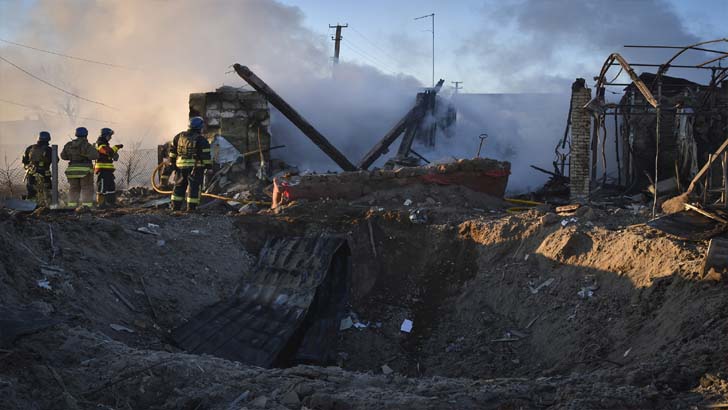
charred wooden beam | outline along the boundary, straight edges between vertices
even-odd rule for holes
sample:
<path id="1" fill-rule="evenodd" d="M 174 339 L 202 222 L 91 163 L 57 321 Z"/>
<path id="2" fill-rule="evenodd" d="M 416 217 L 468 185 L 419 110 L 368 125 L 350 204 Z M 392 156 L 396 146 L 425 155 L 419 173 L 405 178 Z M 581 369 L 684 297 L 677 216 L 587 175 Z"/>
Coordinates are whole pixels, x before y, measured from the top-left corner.
<path id="1" fill-rule="evenodd" d="M 414 107 L 411 108 L 380 140 L 360 161 L 358 165 L 359 169 L 366 169 L 372 165 L 380 156 L 387 152 L 390 145 L 410 126 L 414 123 L 415 127 L 419 121 L 424 115 L 426 111 L 426 107 L 424 103 L 427 100 L 423 98 L 417 101 Z M 440 80 L 433 91 L 437 94 L 445 80 Z M 412 140 L 415 133 L 413 131 Z"/>
<path id="2" fill-rule="evenodd" d="M 355 165 L 351 162 L 319 132 L 305 119 L 271 88 L 261 79 L 257 76 L 247 67 L 236 63 L 233 67 L 237 74 L 249 84 L 257 91 L 264 95 L 267 100 L 287 118 L 326 154 L 330 158 L 345 171 L 353 171 L 357 169 Z"/>

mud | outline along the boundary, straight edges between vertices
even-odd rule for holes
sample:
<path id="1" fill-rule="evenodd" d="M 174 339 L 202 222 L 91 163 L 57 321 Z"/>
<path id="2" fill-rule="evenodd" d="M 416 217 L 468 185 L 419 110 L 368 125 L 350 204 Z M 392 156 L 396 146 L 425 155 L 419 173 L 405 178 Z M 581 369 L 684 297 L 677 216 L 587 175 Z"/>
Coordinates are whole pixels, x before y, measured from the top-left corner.
<path id="1" fill-rule="evenodd" d="M 706 243 L 681 241 L 637 224 L 644 216 L 585 207 L 576 216 L 564 217 L 537 210 L 510 216 L 494 201 L 479 203 L 492 209 L 457 206 L 445 213 L 424 194 L 412 201 L 431 208 L 429 223 L 415 224 L 409 220 L 410 207 L 375 197 L 371 203 L 326 202 L 292 205 L 278 211 L 246 216 L 217 214 L 173 215 L 165 211 L 132 211 L 0 216 L 0 305 L 25 308 L 61 322 L 0 347 L 0 408 L 15 409 L 240 409 L 244 408 L 333 409 L 520 409 L 699 408 L 728 401 L 724 336 L 727 324 L 726 287 L 719 277 L 699 274 Z M 268 237 L 316 234 L 324 231 L 347 234 L 352 252 L 350 317 L 367 327 L 339 332 L 337 363 L 281 369 L 260 369 L 212 357 L 188 355 L 170 344 L 169 331 L 206 306 L 231 295 Z M 404 318 L 414 321 L 411 334 L 399 331 Z M 47 278 L 50 290 L 37 285 Z M 145 226 L 152 234 L 137 231 Z"/>

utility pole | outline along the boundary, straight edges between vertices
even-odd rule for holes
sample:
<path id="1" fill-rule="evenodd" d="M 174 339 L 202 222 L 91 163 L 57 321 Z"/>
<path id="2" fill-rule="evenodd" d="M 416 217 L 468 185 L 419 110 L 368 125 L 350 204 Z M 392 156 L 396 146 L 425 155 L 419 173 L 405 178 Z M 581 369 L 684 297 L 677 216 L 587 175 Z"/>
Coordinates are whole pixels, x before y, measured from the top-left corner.
<path id="1" fill-rule="evenodd" d="M 332 37 L 335 43 L 334 54 L 334 64 L 338 64 L 339 60 L 340 50 L 340 43 L 343 37 L 341 36 L 342 28 L 348 27 L 348 23 L 344 25 L 338 24 L 334 26 L 329 24 L 329 28 L 336 28 L 335 36 Z"/>
<path id="2" fill-rule="evenodd" d="M 435 80 L 434 82 L 435 74 L 434 75 L 435 67 L 435 13 L 430 14 L 426 15 L 413 19 L 416 20 L 422 19 L 424 18 L 431 17 L 432 29 L 430 30 L 432 34 L 432 87 L 435 88 Z"/>
<path id="3" fill-rule="evenodd" d="M 463 81 L 451 81 L 452 84 L 454 84 L 455 94 L 458 94 L 458 91 L 463 88 L 459 85 L 463 83 Z"/>

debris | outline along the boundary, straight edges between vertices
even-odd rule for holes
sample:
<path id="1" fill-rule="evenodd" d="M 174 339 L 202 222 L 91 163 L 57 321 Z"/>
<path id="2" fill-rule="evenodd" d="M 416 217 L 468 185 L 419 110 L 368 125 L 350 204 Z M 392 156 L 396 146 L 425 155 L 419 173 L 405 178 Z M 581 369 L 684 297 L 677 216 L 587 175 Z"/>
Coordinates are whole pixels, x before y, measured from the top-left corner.
<path id="1" fill-rule="evenodd" d="M 48 279 L 45 278 L 37 281 L 37 286 L 44 289 L 51 290 L 52 290 L 52 288 Z"/>
<path id="2" fill-rule="evenodd" d="M 711 269 L 720 274 L 728 268 L 728 253 L 726 252 L 728 249 L 728 240 L 720 237 L 716 237 L 710 240 L 702 266 L 702 271 L 703 275 L 707 274 Z"/>
<path id="3" fill-rule="evenodd" d="M 196 234 L 200 234 L 200 230 L 194 229 L 195 230 L 191 230 L 190 233 L 194 234 L 198 235 Z"/>
<path id="4" fill-rule="evenodd" d="M 623 355 L 623 357 L 627 357 L 630 353 L 632 349 L 632 347 L 631 347 L 625 351 Z"/>
<path id="5" fill-rule="evenodd" d="M 62 274 L 65 274 L 65 272 L 62 268 L 54 266 L 42 266 L 40 269 L 41 274 L 42 274 L 46 277 L 56 277 Z"/>
<path id="6" fill-rule="evenodd" d="M 231 402 L 227 409 L 228 410 L 238 410 L 242 407 L 244 406 L 240 405 L 245 401 L 247 401 L 248 397 L 251 393 L 247 390 L 242 393 L 234 400 Z"/>
<path id="7" fill-rule="evenodd" d="M 260 209 L 259 207 L 252 203 L 248 203 L 240 208 L 238 212 L 241 214 L 246 215 L 250 215 L 258 213 Z"/>
<path id="8" fill-rule="evenodd" d="M 368 325 L 361 322 L 355 322 L 353 326 L 358 329 L 368 328 Z"/>
<path id="9" fill-rule="evenodd" d="M 110 324 L 110 326 L 113 330 L 121 332 L 135 333 L 135 331 L 127 327 L 121 325 L 115 324 Z"/>
<path id="10" fill-rule="evenodd" d="M 577 294 L 580 298 L 585 299 L 593 297 L 594 293 L 593 290 L 587 287 L 583 287 Z"/>
<path id="11" fill-rule="evenodd" d="M 662 180 L 657 183 L 657 188 L 658 196 L 670 195 L 678 192 L 678 183 L 675 177 L 673 177 L 668 179 Z M 650 184 L 647 189 L 650 194 L 655 195 L 655 188 L 654 184 Z"/>
<path id="12" fill-rule="evenodd" d="M 384 375 L 388 375 L 393 373 L 395 371 L 386 364 L 385 364 L 381 366 L 382 372 Z"/>
<path id="13" fill-rule="evenodd" d="M 156 224 L 152 223 L 147 223 L 147 227 L 154 230 L 160 228 L 160 226 Z"/>
<path id="14" fill-rule="evenodd" d="M 377 255 L 377 252 L 375 243 L 373 230 L 372 223 L 370 217 L 369 219 L 368 217 L 367 222 L 369 233 L 369 237 L 373 255 L 376 259 Z"/>
<path id="15" fill-rule="evenodd" d="M 530 292 L 533 294 L 537 294 L 540 290 L 551 285 L 554 281 L 556 279 L 552 278 L 549 278 L 536 287 L 533 287 L 530 283 L 529 286 Z"/>
<path id="16" fill-rule="evenodd" d="M 412 223 L 417 224 L 423 224 L 427 223 L 427 216 L 425 212 L 425 210 L 421 209 L 417 208 L 419 209 L 414 209 L 410 211 L 409 219 Z"/>
<path id="17" fill-rule="evenodd" d="M 556 207 L 555 209 L 556 213 L 568 213 L 573 212 L 580 208 L 581 204 L 576 203 L 578 204 L 573 204 L 561 206 Z"/>
<path id="18" fill-rule="evenodd" d="M 157 240 L 156 245 L 162 247 L 160 246 L 165 246 L 166 242 L 164 239 L 161 239 Z"/>
<path id="19" fill-rule="evenodd" d="M 412 321 L 408 319 L 404 319 L 404 320 L 401 325 L 400 329 L 402 332 L 409 333 L 411 332 L 413 327 L 413 323 Z"/>
<path id="20" fill-rule="evenodd" d="M 37 205 L 34 201 L 30 201 L 15 199 L 8 199 L 2 202 L 2 206 L 6 208 L 21 212 L 30 212 L 36 209 Z"/>
<path id="21" fill-rule="evenodd" d="M 159 320 L 159 317 L 156 312 L 153 304 L 152 303 L 151 299 L 147 291 L 144 279 L 144 275 L 140 277 L 140 282 L 142 286 L 142 290 L 146 298 L 153 316 L 155 320 Z"/>
<path id="22" fill-rule="evenodd" d="M 113 284 L 109 284 L 109 286 L 112 291 L 121 302 L 128 308 L 133 312 L 139 312 L 139 310 L 130 303 Z"/>
<path id="23" fill-rule="evenodd" d="M 403 204 L 404 206 L 408 206 L 412 205 L 413 201 L 410 199 L 406 199 Z"/>
<path id="24" fill-rule="evenodd" d="M 353 322 L 350 316 L 348 316 L 343 319 L 340 322 L 339 330 L 345 330 L 349 329 L 353 326 Z"/>
<path id="25" fill-rule="evenodd" d="M 504 338 L 494 339 L 490 341 L 493 343 L 506 343 L 518 341 L 521 339 L 519 338 L 515 337 L 502 337 Z"/>
<path id="26" fill-rule="evenodd" d="M 137 231 L 142 233 L 152 235 L 157 236 L 161 235 L 157 232 L 156 232 L 147 226 L 143 226 L 145 227 L 141 227 L 137 228 Z"/>
<path id="27" fill-rule="evenodd" d="M 570 218 L 567 218 L 562 220 L 561 222 L 561 226 L 564 227 L 568 226 L 570 224 L 577 223 L 578 221 L 578 219 L 574 217 Z"/>
<path id="28" fill-rule="evenodd" d="M 162 206 L 166 206 L 170 204 L 171 200 L 170 198 L 161 198 L 163 199 L 159 199 L 146 202 L 143 204 L 139 206 L 142 208 L 156 208 Z"/>
<path id="29" fill-rule="evenodd" d="M 728 224 L 728 220 L 725 219 L 713 213 L 697 207 L 693 205 L 686 203 L 685 205 L 685 209 L 687 210 L 691 210 L 701 214 L 702 215 L 715 220 L 723 224 Z"/>

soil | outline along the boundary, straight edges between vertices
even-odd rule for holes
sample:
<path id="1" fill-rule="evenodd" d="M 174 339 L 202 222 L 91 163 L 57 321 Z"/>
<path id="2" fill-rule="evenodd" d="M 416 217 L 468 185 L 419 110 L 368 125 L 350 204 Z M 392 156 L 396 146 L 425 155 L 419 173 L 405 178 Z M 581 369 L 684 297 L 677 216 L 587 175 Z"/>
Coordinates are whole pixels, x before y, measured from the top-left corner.
<path id="1" fill-rule="evenodd" d="M 541 209 L 509 215 L 502 201 L 438 187 L 422 192 L 380 194 L 354 202 L 330 201 L 291 204 L 281 209 L 250 215 L 212 213 L 174 214 L 167 211 L 126 209 L 85 213 L 41 212 L 31 215 L 0 213 L 0 307 L 55 321 L 0 347 L 0 409 L 476 409 L 696 409 L 728 402 L 725 332 L 728 325 L 728 290 L 719 275 L 702 275 L 700 265 L 708 243 L 682 241 L 640 224 L 647 216 L 627 210 L 585 207 L 566 217 Z M 324 232 L 346 233 L 352 253 L 350 317 L 361 326 L 339 332 L 337 363 L 265 370 L 213 357 L 186 354 L 170 344 L 169 331 L 206 306 L 232 295 L 268 237 L 314 235 Z M 411 208 L 426 208 L 427 222 L 410 220 Z M 399 330 L 405 318 L 414 324 L 410 333 Z M 45 278 L 50 289 L 38 285 Z"/>

